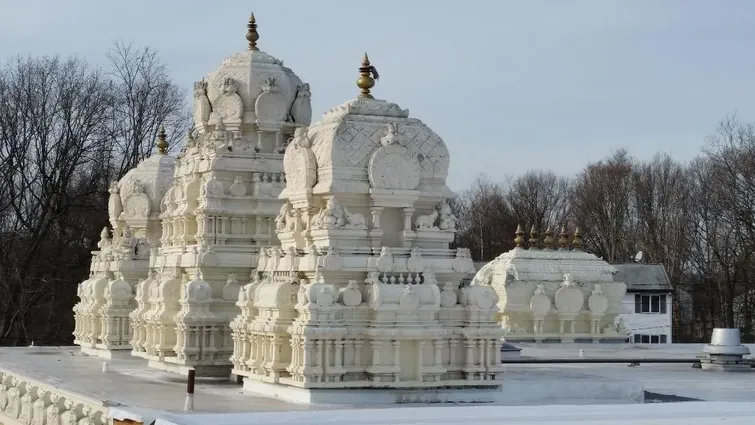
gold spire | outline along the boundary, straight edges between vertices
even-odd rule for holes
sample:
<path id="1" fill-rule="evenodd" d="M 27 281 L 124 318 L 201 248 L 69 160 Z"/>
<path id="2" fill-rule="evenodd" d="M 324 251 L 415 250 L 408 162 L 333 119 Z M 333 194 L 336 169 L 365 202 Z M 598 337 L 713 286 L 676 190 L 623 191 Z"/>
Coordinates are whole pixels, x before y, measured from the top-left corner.
<path id="1" fill-rule="evenodd" d="M 259 35 L 257 31 L 257 26 L 255 17 L 252 11 L 247 27 L 248 27 L 248 31 L 246 35 L 246 38 L 248 42 L 248 50 L 253 51 L 259 50 L 257 47 L 257 42 L 259 39 Z"/>
<path id="2" fill-rule="evenodd" d="M 158 136 L 158 140 L 156 144 L 157 147 L 160 154 L 166 154 L 169 146 L 167 139 L 165 130 L 164 125 L 161 125 L 159 129 Z"/>
<path id="3" fill-rule="evenodd" d="M 521 248 L 523 248 L 524 240 L 524 232 L 522 229 L 521 225 L 518 225 L 515 233 L 515 237 L 514 241 L 516 245 L 516 247 Z"/>
<path id="4" fill-rule="evenodd" d="M 544 242 L 545 249 L 553 249 L 555 244 L 555 242 L 553 238 L 552 237 L 552 232 L 550 228 L 550 226 L 548 226 L 544 234 L 545 236 L 543 243 Z"/>
<path id="5" fill-rule="evenodd" d="M 530 230 L 530 238 L 528 242 L 529 246 L 529 249 L 535 249 L 539 248 L 538 243 L 539 245 L 538 233 L 535 226 L 533 225 Z"/>
<path id="6" fill-rule="evenodd" d="M 568 248 L 569 240 L 569 235 L 567 231 L 565 226 L 562 226 L 561 231 L 560 237 L 558 241 L 559 247 L 561 249 L 566 249 Z"/>
<path id="7" fill-rule="evenodd" d="M 577 227 L 574 232 L 573 236 L 572 245 L 574 250 L 580 250 L 582 247 L 582 238 L 581 233 L 579 228 Z"/>
<path id="8" fill-rule="evenodd" d="M 374 99 L 369 90 L 375 85 L 375 81 L 379 79 L 379 76 L 375 67 L 371 65 L 367 53 L 365 53 L 362 61 L 362 65 L 359 69 L 360 76 L 357 81 L 357 85 L 361 91 L 359 98 Z"/>

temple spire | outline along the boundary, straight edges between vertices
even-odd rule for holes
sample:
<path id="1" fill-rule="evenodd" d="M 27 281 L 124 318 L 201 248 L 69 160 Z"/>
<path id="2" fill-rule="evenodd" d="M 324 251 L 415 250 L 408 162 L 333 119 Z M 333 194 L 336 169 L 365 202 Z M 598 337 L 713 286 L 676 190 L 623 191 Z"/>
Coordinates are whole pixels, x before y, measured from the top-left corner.
<path id="1" fill-rule="evenodd" d="M 553 249 L 555 244 L 555 242 L 552 236 L 552 232 L 550 226 L 548 226 L 544 234 L 545 237 L 543 242 L 544 242 L 545 249 Z"/>
<path id="2" fill-rule="evenodd" d="M 248 30 L 246 36 L 248 43 L 248 50 L 255 51 L 259 50 L 257 46 L 257 42 L 259 39 L 259 35 L 257 31 L 257 26 L 255 17 L 253 12 L 252 12 L 249 19 L 248 26 L 247 24 Z"/>
<path id="3" fill-rule="evenodd" d="M 530 249 L 537 249 L 538 247 L 539 242 L 537 229 L 536 229 L 535 225 L 532 225 L 530 231 L 530 238 L 528 242 L 529 248 Z"/>
<path id="4" fill-rule="evenodd" d="M 521 225 L 518 225 L 515 233 L 515 237 L 514 241 L 516 245 L 517 248 L 523 248 L 524 244 L 524 237 L 525 233 L 522 229 Z"/>
<path id="5" fill-rule="evenodd" d="M 580 250 L 582 247 L 582 236 L 579 227 L 577 227 L 574 232 L 573 236 L 572 245 L 574 250 Z"/>
<path id="6" fill-rule="evenodd" d="M 559 237 L 558 244 L 560 249 L 568 249 L 569 241 L 569 234 L 566 229 L 566 226 L 562 226 L 560 238 Z"/>
<path id="7" fill-rule="evenodd" d="M 375 85 L 375 81 L 379 79 L 379 75 L 375 67 L 371 65 L 367 53 L 365 53 L 362 61 L 362 65 L 359 69 L 360 76 L 357 81 L 357 85 L 361 91 L 359 97 L 360 98 L 374 99 L 369 90 Z"/>
<path id="8" fill-rule="evenodd" d="M 160 154 L 166 154 L 169 146 L 165 130 L 164 125 L 161 125 L 159 129 L 158 136 L 158 140 L 156 144 L 157 147 Z"/>

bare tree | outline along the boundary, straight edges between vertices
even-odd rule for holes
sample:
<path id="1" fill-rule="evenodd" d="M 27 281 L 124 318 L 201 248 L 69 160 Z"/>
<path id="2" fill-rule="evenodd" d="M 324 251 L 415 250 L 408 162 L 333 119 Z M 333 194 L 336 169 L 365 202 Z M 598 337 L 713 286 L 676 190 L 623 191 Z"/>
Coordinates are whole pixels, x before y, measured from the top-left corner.
<path id="1" fill-rule="evenodd" d="M 530 171 L 512 180 L 507 189 L 507 200 L 515 221 L 524 225 L 534 226 L 536 230 L 541 232 L 549 228 L 556 232 L 567 221 L 570 205 L 569 193 L 570 183 L 568 178 L 560 177 L 550 171 Z"/>
<path id="2" fill-rule="evenodd" d="M 688 289 L 680 287 L 686 276 L 691 240 L 691 229 L 694 224 L 693 216 L 690 212 L 693 206 L 690 173 L 680 164 L 676 162 L 667 154 L 658 154 L 649 162 L 636 164 L 632 173 L 633 212 L 635 216 L 635 232 L 638 248 L 644 250 L 646 260 L 663 264 L 669 276 L 674 292 L 674 334 L 680 334 L 682 319 L 680 315 L 682 309 L 680 304 L 682 291 Z"/>
<path id="3" fill-rule="evenodd" d="M 85 234 L 63 226 L 64 221 L 73 214 L 91 210 L 97 203 L 91 202 L 97 187 L 90 182 L 97 180 L 101 167 L 95 162 L 107 141 L 103 129 L 108 119 L 112 98 L 105 76 L 79 59 L 62 60 L 58 58 L 18 58 L 0 72 L 0 170 L 4 199 L 0 226 L 3 242 L 0 246 L 0 289 L 4 295 L 0 299 L 0 342 L 12 344 L 29 340 L 28 324 L 31 317 L 42 316 L 57 306 L 49 304 L 64 286 L 55 286 L 62 282 L 70 283 L 71 273 L 78 279 L 86 275 L 84 266 L 87 252 L 79 249 Z"/>
<path id="4" fill-rule="evenodd" d="M 754 288 L 751 278 L 755 272 L 754 256 L 755 248 L 755 128 L 751 125 L 740 122 L 733 115 L 721 121 L 715 134 L 711 136 L 703 158 L 698 161 L 696 170 L 699 192 L 696 201 L 698 208 L 697 226 L 700 231 L 698 236 L 704 246 L 697 249 L 694 263 L 697 273 L 705 284 L 714 291 L 711 298 L 716 300 L 717 306 L 711 318 L 714 322 L 729 327 L 735 326 L 735 311 L 744 316 L 745 332 L 752 335 L 753 307 L 741 302 L 739 310 L 735 304 L 738 298 L 749 299 Z"/>
<path id="5" fill-rule="evenodd" d="M 169 146 L 173 146 L 186 135 L 191 126 L 192 118 L 186 101 L 187 92 L 172 81 L 164 65 L 160 60 L 157 52 L 149 47 L 138 48 L 118 40 L 107 55 L 110 66 L 109 74 L 113 96 L 112 117 L 109 122 L 108 131 L 113 151 L 111 156 L 115 161 L 115 178 L 119 178 L 152 152 L 154 141 L 161 125 L 165 126 L 168 137 Z"/>
<path id="6" fill-rule="evenodd" d="M 626 150 L 621 149 L 606 160 L 590 164 L 577 177 L 570 197 L 572 201 L 571 210 L 574 223 L 583 230 L 585 247 L 609 262 L 622 262 L 634 255 L 635 243 L 631 230 L 633 225 L 632 221 L 631 198 L 633 162 Z"/>
<path id="7" fill-rule="evenodd" d="M 27 344 L 31 341 L 51 344 L 70 343 L 72 327 L 72 307 L 75 301 L 77 284 L 87 277 L 92 250 L 98 238 L 99 231 L 107 222 L 106 196 L 108 183 L 121 176 L 151 152 L 159 126 L 164 123 L 174 142 L 185 135 L 190 123 L 186 96 L 169 78 L 155 52 L 147 48 L 139 51 L 118 42 L 109 56 L 112 68 L 110 72 L 90 67 L 83 59 L 37 58 L 17 58 L 0 70 L 0 235 L 3 241 L 0 249 L 0 345 Z"/>
<path id="8" fill-rule="evenodd" d="M 474 259 L 478 261 L 488 261 L 513 247 L 513 235 L 516 225 L 507 201 L 504 186 L 491 181 L 483 174 L 476 179 L 471 188 L 462 194 L 457 237 L 460 245 L 470 248 Z"/>

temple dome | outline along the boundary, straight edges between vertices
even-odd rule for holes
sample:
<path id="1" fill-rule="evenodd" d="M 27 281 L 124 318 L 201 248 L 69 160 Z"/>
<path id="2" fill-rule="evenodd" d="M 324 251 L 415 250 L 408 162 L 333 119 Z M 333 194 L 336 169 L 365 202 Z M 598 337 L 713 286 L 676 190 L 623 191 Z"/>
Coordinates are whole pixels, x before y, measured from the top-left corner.
<path id="1" fill-rule="evenodd" d="M 147 219 L 149 216 L 159 216 L 161 200 L 170 186 L 172 181 L 176 164 L 175 158 L 166 154 L 167 145 L 166 136 L 162 126 L 158 138 L 158 152 L 139 163 L 136 167 L 128 171 L 111 190 L 110 211 L 111 221 L 115 218 L 127 221 L 131 218 Z M 114 198 L 117 193 L 119 200 Z"/>
<path id="2" fill-rule="evenodd" d="M 298 190 L 311 189 L 313 194 L 334 193 L 367 193 L 372 189 L 395 191 L 419 192 L 421 197 L 432 197 L 445 198 L 453 195 L 446 183 L 449 166 L 449 151 L 441 138 L 419 119 L 409 117 L 409 111 L 385 100 L 374 99 L 368 92 L 327 111 L 321 120 L 311 125 L 306 132 L 299 131 L 287 150 L 284 159 L 284 168 L 289 185 L 281 196 L 285 197 Z M 366 57 L 362 67 L 370 67 Z M 311 174 L 316 166 L 316 177 Z"/>
<path id="3" fill-rule="evenodd" d="M 194 121 L 200 132 L 207 131 L 205 124 L 215 125 L 220 119 L 225 125 L 256 124 L 265 129 L 274 129 L 286 126 L 305 126 L 311 123 L 310 88 L 289 68 L 284 66 L 282 61 L 271 55 L 257 49 L 256 42 L 258 38 L 256 23 L 252 14 L 247 37 L 250 41 L 249 50 L 234 54 L 226 59 L 203 80 L 195 83 L 194 90 Z"/>

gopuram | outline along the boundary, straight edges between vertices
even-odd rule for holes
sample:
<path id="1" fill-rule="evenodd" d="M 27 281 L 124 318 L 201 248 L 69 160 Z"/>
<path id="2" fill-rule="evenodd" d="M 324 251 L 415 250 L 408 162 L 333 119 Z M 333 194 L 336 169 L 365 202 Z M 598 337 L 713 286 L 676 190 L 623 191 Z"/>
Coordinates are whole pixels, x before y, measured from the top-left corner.
<path id="1" fill-rule="evenodd" d="M 107 227 L 102 230 L 97 251 L 93 252 L 89 278 L 78 286 L 80 301 L 74 308 L 75 327 L 74 332 L 74 343 L 81 346 L 83 353 L 109 358 L 116 352 L 128 352 L 131 348 L 132 329 L 129 316 L 135 308 L 134 289 L 137 283 L 147 277 L 151 257 L 155 255 L 159 246 L 161 229 L 160 220 L 160 203 L 170 184 L 175 168 L 175 159 L 166 154 L 168 146 L 164 129 L 160 128 L 157 145 L 158 152 L 140 163 L 137 167 L 131 170 L 118 182 L 112 184 L 109 190 L 108 214 L 112 232 Z"/>
<path id="2" fill-rule="evenodd" d="M 283 158 L 287 184 L 280 197 L 286 201 L 276 219 L 276 231 L 281 245 L 263 248 L 250 283 L 242 288 L 237 302 L 242 313 L 234 320 L 234 374 L 244 377 L 245 388 L 267 391 L 265 384 L 279 384 L 302 389 L 500 387 L 502 375 L 500 356 L 502 330 L 496 321 L 497 297 L 491 286 L 473 285 L 459 290 L 460 279 L 475 269 L 468 249 L 449 250 L 457 221 L 446 201 L 452 194 L 446 185 L 449 163 L 448 149 L 437 134 L 396 104 L 373 98 L 370 92 L 376 73 L 365 54 L 357 83 L 362 94 L 327 112 L 321 120 L 308 128 L 298 129 Z M 301 396 L 306 399 L 317 391 Z"/>
<path id="3" fill-rule="evenodd" d="M 563 227 L 556 242 L 550 229 L 544 232 L 542 244 L 535 229 L 531 228 L 528 241 L 520 225 L 515 234 L 515 248 L 501 255 L 482 267 L 474 277 L 471 284 L 492 287 L 498 294 L 498 319 L 505 332 L 506 341 L 607 342 L 625 342 L 628 332 L 619 316 L 623 312 L 622 301 L 626 291 L 626 283 L 614 281 L 615 268 L 593 254 L 583 251 L 581 235 L 577 228 L 572 236 Z"/>
<path id="4" fill-rule="evenodd" d="M 114 236 L 111 241 L 104 230 L 99 252 L 94 253 L 91 278 L 80 285 L 81 302 L 76 306 L 76 343 L 85 347 L 94 346 L 105 349 L 106 353 L 93 353 L 108 357 L 111 351 L 125 349 L 148 360 L 151 367 L 184 373 L 192 367 L 199 374 L 228 374 L 233 347 L 229 323 L 238 313 L 236 304 L 241 281 L 245 284 L 256 262 L 260 246 L 276 245 L 275 218 L 283 202 L 277 198 L 286 184 L 283 169 L 284 144 L 298 128 L 311 122 L 310 89 L 281 61 L 259 50 L 257 26 L 252 14 L 247 31 L 248 50 L 225 59 L 220 67 L 194 85 L 194 128 L 187 137 L 185 146 L 175 160 L 162 152 L 146 160 L 112 187 L 110 202 L 110 213 Z M 107 287 L 117 288 L 115 299 L 107 302 Z M 117 326 L 109 324 L 117 308 Z"/>
<path id="5" fill-rule="evenodd" d="M 248 25 L 248 50 L 230 57 L 194 87 L 194 127 L 177 159 L 166 155 L 164 147 L 112 186 L 110 202 L 112 241 L 106 228 L 94 258 L 91 278 L 80 285 L 81 302 L 76 308 L 76 341 L 86 353 L 106 357 L 120 349 L 147 360 L 149 367 L 185 374 L 191 368 L 199 375 L 227 376 L 232 370 L 252 390 L 268 391 L 265 385 L 299 390 L 365 388 L 396 389 L 458 388 L 501 389 L 500 353 L 502 330 L 496 319 L 498 297 L 492 287 L 478 284 L 460 288 L 461 279 L 475 271 L 468 249 L 449 249 L 457 224 L 447 200 L 454 195 L 446 185 L 450 161 L 448 149 L 440 137 L 398 105 L 371 96 L 377 73 L 365 54 L 357 83 L 360 95 L 327 112 L 321 121 L 311 126 L 310 88 L 279 60 L 257 49 L 258 29 L 253 15 Z"/>

